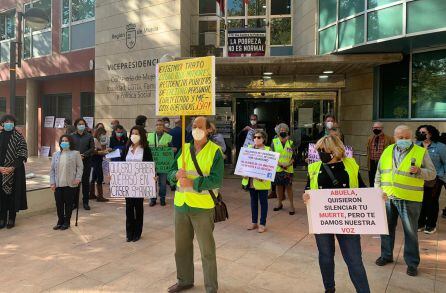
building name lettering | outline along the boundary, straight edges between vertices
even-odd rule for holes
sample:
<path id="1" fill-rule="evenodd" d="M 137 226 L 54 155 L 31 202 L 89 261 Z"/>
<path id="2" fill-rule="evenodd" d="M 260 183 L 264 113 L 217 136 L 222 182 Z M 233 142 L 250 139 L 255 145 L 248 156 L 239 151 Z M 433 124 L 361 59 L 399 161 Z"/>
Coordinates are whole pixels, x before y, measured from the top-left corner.
<path id="1" fill-rule="evenodd" d="M 156 66 L 156 64 L 160 61 L 156 58 L 152 59 L 133 61 L 116 63 L 107 65 L 109 71 L 112 70 L 123 70 L 130 69 L 143 68 L 152 66 Z"/>

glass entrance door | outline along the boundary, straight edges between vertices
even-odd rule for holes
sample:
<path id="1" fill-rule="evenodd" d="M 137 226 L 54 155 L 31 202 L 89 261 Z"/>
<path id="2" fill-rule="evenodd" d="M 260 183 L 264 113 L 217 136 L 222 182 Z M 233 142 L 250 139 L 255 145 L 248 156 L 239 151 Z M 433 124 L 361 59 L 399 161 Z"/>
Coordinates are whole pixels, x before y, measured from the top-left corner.
<path id="1" fill-rule="evenodd" d="M 295 143 L 299 146 L 297 162 L 298 165 L 305 165 L 304 158 L 305 158 L 309 143 L 315 143 L 320 138 L 320 134 L 323 129 L 323 123 L 324 117 L 328 114 L 336 115 L 335 103 L 336 99 L 336 93 L 334 92 L 321 93 L 317 92 L 312 93 L 300 93 L 294 96 L 293 97 L 293 105 L 291 118 L 292 130 L 292 136 Z"/>

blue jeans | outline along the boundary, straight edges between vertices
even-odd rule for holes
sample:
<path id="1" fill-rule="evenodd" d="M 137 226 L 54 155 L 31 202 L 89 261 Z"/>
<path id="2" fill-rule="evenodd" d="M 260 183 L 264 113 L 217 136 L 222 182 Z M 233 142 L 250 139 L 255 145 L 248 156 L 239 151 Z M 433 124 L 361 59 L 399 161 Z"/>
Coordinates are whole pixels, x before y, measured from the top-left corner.
<path id="1" fill-rule="evenodd" d="M 335 281 L 334 274 L 335 264 L 334 260 L 335 250 L 335 236 L 337 238 L 344 260 L 347 265 L 351 280 L 357 292 L 370 292 L 367 276 L 362 259 L 360 235 L 327 234 L 326 234 L 314 234 L 319 252 L 319 264 L 325 289 L 330 289 L 335 288 Z"/>
<path id="2" fill-rule="evenodd" d="M 167 173 L 159 173 L 157 174 L 158 178 L 158 187 L 159 192 L 158 194 L 161 202 L 163 202 L 165 201 L 166 193 L 167 177 Z M 156 198 L 152 198 L 151 201 L 156 202 Z"/>
<path id="3" fill-rule="evenodd" d="M 260 201 L 261 212 L 260 221 L 260 225 L 266 225 L 266 221 L 268 209 L 268 190 L 256 190 L 252 188 L 249 189 L 251 200 L 252 223 L 257 224 L 258 222 L 258 202 Z"/>
<path id="4" fill-rule="evenodd" d="M 417 231 L 418 227 L 418 221 L 422 204 L 421 202 L 417 202 L 398 199 L 388 199 L 386 202 L 386 210 L 388 225 L 389 235 L 381 235 L 381 257 L 388 260 L 393 260 L 393 253 L 395 238 L 395 232 L 399 215 L 401 219 L 404 233 L 404 259 L 407 265 L 407 266 L 417 268 L 420 262 L 418 239 Z"/>

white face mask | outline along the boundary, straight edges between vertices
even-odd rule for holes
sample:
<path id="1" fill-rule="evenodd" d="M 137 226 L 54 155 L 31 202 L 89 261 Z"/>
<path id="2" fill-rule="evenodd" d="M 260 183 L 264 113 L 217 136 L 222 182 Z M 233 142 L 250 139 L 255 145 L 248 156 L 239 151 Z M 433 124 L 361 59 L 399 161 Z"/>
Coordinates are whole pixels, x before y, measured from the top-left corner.
<path id="1" fill-rule="evenodd" d="M 256 125 L 257 123 L 257 121 L 255 120 L 251 120 L 250 122 L 252 126 Z"/>
<path id="2" fill-rule="evenodd" d="M 170 124 L 169 123 L 165 123 L 164 126 L 164 127 L 169 128 Z"/>
<path id="3" fill-rule="evenodd" d="M 132 134 L 130 140 L 131 138 L 131 140 L 133 144 L 137 144 L 139 143 L 141 138 L 140 139 L 140 135 L 136 135 Z"/>
<path id="4" fill-rule="evenodd" d="M 334 125 L 334 123 L 332 122 L 326 122 L 326 124 L 325 124 L 327 129 L 332 129 Z"/>
<path id="5" fill-rule="evenodd" d="M 205 135 L 205 131 L 202 131 L 204 130 L 198 128 L 194 128 L 192 131 L 192 135 L 195 141 L 200 141 L 204 139 L 206 134 Z"/>

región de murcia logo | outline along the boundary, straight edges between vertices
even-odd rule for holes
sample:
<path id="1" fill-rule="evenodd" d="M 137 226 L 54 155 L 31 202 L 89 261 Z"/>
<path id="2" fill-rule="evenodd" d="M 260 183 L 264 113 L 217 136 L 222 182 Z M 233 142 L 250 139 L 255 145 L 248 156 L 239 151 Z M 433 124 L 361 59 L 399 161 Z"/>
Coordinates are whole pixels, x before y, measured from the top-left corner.
<path id="1" fill-rule="evenodd" d="M 136 42 L 136 25 L 134 24 L 128 24 L 126 27 L 126 46 L 130 49 L 131 49 L 135 46 Z"/>
<path id="2" fill-rule="evenodd" d="M 126 32 L 112 33 L 112 40 L 120 40 L 125 38 L 125 42 L 128 49 L 130 49 L 134 48 L 136 44 L 137 36 L 145 35 L 149 34 L 153 32 L 159 31 L 159 27 L 158 25 L 152 26 L 146 26 L 138 28 L 136 24 L 130 23 L 126 25 Z"/>

